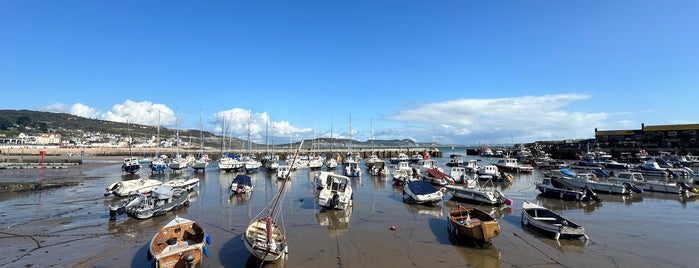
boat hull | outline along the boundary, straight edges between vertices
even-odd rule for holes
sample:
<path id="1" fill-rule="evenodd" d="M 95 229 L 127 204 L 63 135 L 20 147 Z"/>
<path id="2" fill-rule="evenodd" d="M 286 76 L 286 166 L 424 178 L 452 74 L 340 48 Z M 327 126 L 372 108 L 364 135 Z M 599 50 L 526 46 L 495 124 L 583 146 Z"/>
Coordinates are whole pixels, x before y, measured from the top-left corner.
<path id="1" fill-rule="evenodd" d="M 256 258 L 262 261 L 269 262 L 277 260 L 286 256 L 288 249 L 286 243 L 286 239 L 280 228 L 274 223 L 268 225 L 268 218 L 264 218 L 253 221 L 247 228 L 244 237 L 246 249 Z M 270 225 L 272 230 L 270 243 L 268 243 L 268 237 L 267 226 Z"/>
<path id="2" fill-rule="evenodd" d="M 467 240 L 471 240 L 479 244 L 483 244 L 490 243 L 491 239 L 499 235 L 500 229 L 499 224 L 495 218 L 486 212 L 476 208 L 470 207 L 458 207 L 454 208 L 451 208 L 448 214 L 448 226 L 450 233 Z"/>
<path id="3" fill-rule="evenodd" d="M 523 225 L 534 228 L 546 234 L 553 235 L 554 239 L 559 240 L 559 238 L 576 239 L 583 238 L 588 239 L 584 229 L 582 226 L 570 220 L 551 210 L 525 201 L 522 208 L 521 221 Z"/>
<path id="4" fill-rule="evenodd" d="M 208 250 L 206 247 L 206 242 L 210 242 L 208 236 L 201 227 L 193 221 L 177 217 L 160 229 L 158 233 L 152 238 L 149 247 L 149 256 L 157 267 L 165 268 L 174 267 L 193 267 L 201 263 Z"/>

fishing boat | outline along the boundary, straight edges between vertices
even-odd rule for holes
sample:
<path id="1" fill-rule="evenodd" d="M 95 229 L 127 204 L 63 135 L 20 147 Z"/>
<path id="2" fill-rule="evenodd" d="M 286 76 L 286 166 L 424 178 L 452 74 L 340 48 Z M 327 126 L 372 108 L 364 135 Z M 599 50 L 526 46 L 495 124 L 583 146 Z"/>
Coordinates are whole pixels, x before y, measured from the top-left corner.
<path id="1" fill-rule="evenodd" d="M 115 182 L 110 184 L 105 187 L 104 197 L 114 194 L 115 196 L 124 197 L 129 195 L 133 193 L 144 193 L 149 192 L 155 189 L 163 183 L 161 181 L 153 179 L 140 178 L 131 180 Z"/>
<path id="2" fill-rule="evenodd" d="M 500 227 L 498 221 L 490 214 L 480 209 L 473 207 L 464 207 L 460 205 L 450 209 L 448 215 L 448 223 L 447 227 L 450 234 L 475 242 L 480 245 L 490 244 L 492 239 L 498 235 L 500 231 Z"/>
<path id="3" fill-rule="evenodd" d="M 403 169 L 394 169 L 391 174 L 392 174 L 392 181 L 394 185 L 403 185 L 410 181 L 416 180 L 416 178 L 415 178 L 409 174 L 409 170 Z"/>
<path id="4" fill-rule="evenodd" d="M 139 171 L 141 167 L 141 163 L 138 160 L 138 158 L 133 156 L 131 143 L 132 144 L 133 140 L 130 133 L 130 129 L 128 121 L 127 122 L 127 128 L 129 136 L 128 144 L 130 156 L 124 159 L 123 161 L 122 168 L 121 166 L 122 171 L 131 174 L 133 174 Z"/>
<path id="5" fill-rule="evenodd" d="M 211 239 L 208 233 L 206 233 L 200 225 L 194 221 L 177 216 L 160 229 L 153 237 L 150 242 L 148 254 L 148 259 L 153 262 L 153 267 L 167 268 L 174 267 L 192 267 L 201 264 L 204 256 L 208 257 L 209 251 L 207 245 L 211 243 Z"/>
<path id="6" fill-rule="evenodd" d="M 254 188 L 251 181 L 251 177 L 242 174 L 238 174 L 233 180 L 231 183 L 230 187 L 229 187 L 232 193 L 237 194 L 245 194 L 252 193 Z"/>
<path id="7" fill-rule="evenodd" d="M 281 205 L 286 187 L 289 182 L 288 178 L 291 170 L 289 170 L 284 180 L 280 182 L 280 186 L 278 191 L 267 206 L 249 223 L 242 238 L 246 248 L 260 263 L 275 261 L 281 258 L 284 259 L 288 252 L 288 246 L 283 223 L 279 224 L 275 219 L 282 219 L 281 214 Z M 303 145 L 303 140 L 301 140 L 299 147 L 291 164 L 293 167 L 298 157 L 298 153 Z M 263 212 L 268 212 L 263 216 Z"/>
<path id="8" fill-rule="evenodd" d="M 499 171 L 507 172 L 520 173 L 532 173 L 534 168 L 531 165 L 519 164 L 516 158 L 511 158 L 507 157 L 509 158 L 504 158 L 497 161 L 495 164 L 498 168 Z"/>
<path id="9" fill-rule="evenodd" d="M 123 160 L 122 168 L 121 166 L 122 171 L 131 174 L 133 174 L 139 171 L 141 167 L 141 165 L 138 160 L 137 157 L 128 157 Z"/>
<path id="10" fill-rule="evenodd" d="M 442 201 L 443 193 L 429 182 L 424 180 L 418 180 L 407 182 L 403 187 L 403 200 L 407 202 L 415 204 L 430 205 L 434 205 L 439 202 Z"/>
<path id="11" fill-rule="evenodd" d="M 547 208 L 531 203 L 525 200 L 522 206 L 522 210 L 521 221 L 523 225 L 535 228 L 549 234 L 553 234 L 555 239 L 557 240 L 561 237 L 572 239 L 577 239 L 584 237 L 587 241 L 589 239 L 585 232 L 584 228 L 580 225 Z"/>
<path id="12" fill-rule="evenodd" d="M 318 197 L 318 203 L 321 207 L 329 209 L 345 209 L 349 206 L 352 206 L 353 196 L 352 188 L 350 184 L 350 180 L 348 177 L 326 172 L 320 172 L 325 174 L 325 179 L 323 187 L 320 190 Z"/>
<path id="13" fill-rule="evenodd" d="M 178 210 L 189 205 L 189 193 L 183 189 L 176 189 L 171 186 L 166 185 L 162 185 L 157 188 L 148 194 L 138 193 L 130 195 L 127 199 L 109 207 L 110 220 L 115 220 L 117 214 L 121 214 L 125 213 L 129 216 L 134 218 L 141 219 L 164 215 L 169 211 Z"/>

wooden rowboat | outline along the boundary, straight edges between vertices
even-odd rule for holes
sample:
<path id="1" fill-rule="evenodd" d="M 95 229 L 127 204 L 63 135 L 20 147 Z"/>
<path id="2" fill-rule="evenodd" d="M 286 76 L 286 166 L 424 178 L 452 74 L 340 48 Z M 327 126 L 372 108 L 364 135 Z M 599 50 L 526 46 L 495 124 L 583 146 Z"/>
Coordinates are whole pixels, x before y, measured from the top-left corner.
<path id="1" fill-rule="evenodd" d="M 193 221 L 177 216 L 163 227 L 159 231 L 152 239 L 149 247 L 148 258 L 154 262 L 154 267 L 158 267 L 162 268 L 169 267 L 193 267 L 201 262 L 204 256 L 208 256 L 208 249 L 206 244 L 210 244 L 210 237 L 204 231 L 200 225 Z"/>
<path id="2" fill-rule="evenodd" d="M 490 240 L 499 234 L 500 228 L 498 221 L 490 214 L 480 209 L 473 207 L 466 207 L 459 206 L 450 209 L 448 215 L 448 229 L 450 233 L 464 239 L 473 241 L 480 245 L 490 244 Z"/>
<path id="3" fill-rule="evenodd" d="M 588 238 L 583 227 L 576 223 L 547 208 L 524 201 L 522 209 L 521 221 L 523 225 L 533 227 L 549 234 L 553 234 L 555 239 L 557 240 L 561 237 L 568 238 L 578 238 L 583 237 L 587 240 Z"/>

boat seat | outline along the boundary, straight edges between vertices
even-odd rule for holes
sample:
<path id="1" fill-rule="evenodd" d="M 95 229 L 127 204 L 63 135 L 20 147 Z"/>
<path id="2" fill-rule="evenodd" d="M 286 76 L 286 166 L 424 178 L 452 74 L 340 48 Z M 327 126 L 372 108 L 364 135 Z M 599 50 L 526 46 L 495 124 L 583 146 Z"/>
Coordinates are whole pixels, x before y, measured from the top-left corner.
<path id="1" fill-rule="evenodd" d="M 556 218 L 550 217 L 535 217 L 532 219 L 542 221 L 552 221 L 556 220 Z"/>

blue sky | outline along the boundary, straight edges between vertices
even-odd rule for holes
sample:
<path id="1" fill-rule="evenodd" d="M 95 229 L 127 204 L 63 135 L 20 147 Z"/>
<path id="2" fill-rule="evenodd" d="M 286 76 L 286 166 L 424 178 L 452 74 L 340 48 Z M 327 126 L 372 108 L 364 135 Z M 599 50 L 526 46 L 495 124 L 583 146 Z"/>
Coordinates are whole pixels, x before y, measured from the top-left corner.
<path id="1" fill-rule="evenodd" d="M 179 117 L 180 128 L 205 129 L 221 135 L 224 121 L 231 135 L 246 139 L 249 127 L 255 140 L 263 143 L 268 132 L 278 144 L 306 137 L 350 137 L 359 140 L 380 139 L 403 139 L 446 144 L 496 144 L 594 137 L 594 130 L 639 129 L 641 124 L 652 125 L 697 123 L 699 74 L 699 1 L 245 1 L 52 1 L 2 0 L 0 6 L 0 109 L 24 109 L 71 113 L 91 118 L 157 125 L 159 114 L 161 125 L 174 128 Z"/>

